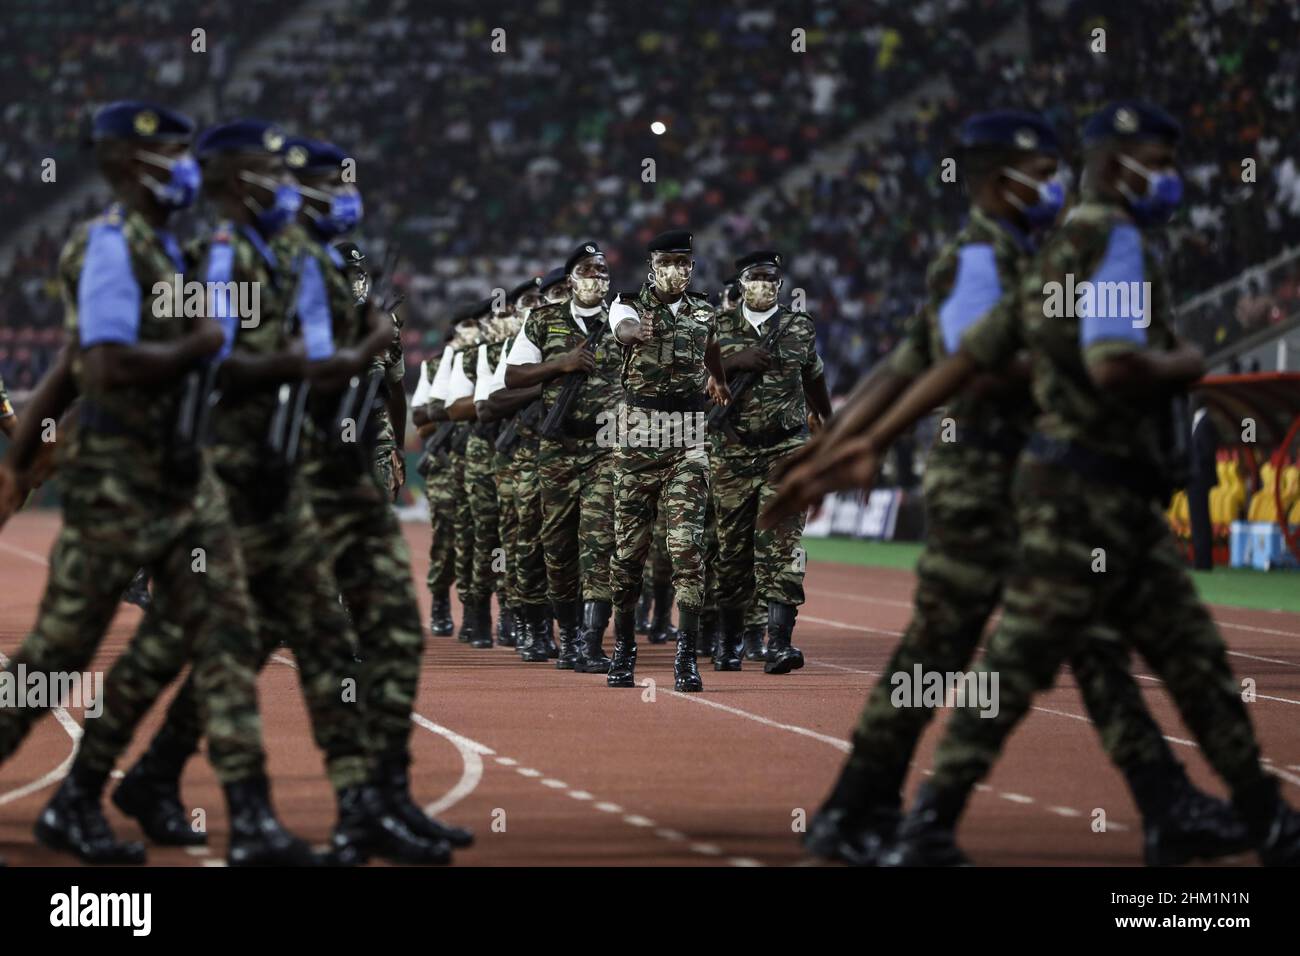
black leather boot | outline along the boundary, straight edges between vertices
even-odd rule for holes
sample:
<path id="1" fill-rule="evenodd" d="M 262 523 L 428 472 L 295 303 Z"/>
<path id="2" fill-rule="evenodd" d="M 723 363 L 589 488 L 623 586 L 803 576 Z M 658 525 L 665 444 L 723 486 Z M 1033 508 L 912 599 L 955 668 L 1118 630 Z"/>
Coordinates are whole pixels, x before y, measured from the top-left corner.
<path id="1" fill-rule="evenodd" d="M 696 644 L 699 634 L 700 622 L 698 613 L 679 608 L 678 614 L 679 624 L 674 661 L 675 690 L 681 692 L 701 692 L 703 688 L 696 661 Z"/>
<path id="2" fill-rule="evenodd" d="M 653 644 L 664 644 L 673 636 L 671 622 L 671 615 L 673 599 L 673 589 L 669 584 L 654 586 L 654 608 L 649 630 L 649 641 Z"/>
<path id="3" fill-rule="evenodd" d="M 742 631 L 746 608 L 723 608 L 720 613 L 721 621 L 718 636 L 718 646 L 713 661 L 714 671 L 738 671 L 742 669 L 741 653 Z"/>
<path id="4" fill-rule="evenodd" d="M 462 601 L 462 624 L 456 639 L 461 643 L 469 643 L 473 640 L 476 623 L 476 614 L 474 610 L 475 604 L 473 599 L 468 597 Z"/>
<path id="5" fill-rule="evenodd" d="M 966 794 L 941 794 L 928 783 L 920 787 L 913 807 L 900 824 L 895 842 L 880 851 L 878 862 L 880 866 L 950 866 L 967 865 L 969 861 L 957 846 L 955 840 L 955 827 L 966 799 Z"/>
<path id="6" fill-rule="evenodd" d="M 137 606 L 147 610 L 151 602 L 151 595 L 148 587 L 149 575 L 147 569 L 141 568 L 135 574 L 122 596 L 123 601 Z"/>
<path id="7" fill-rule="evenodd" d="M 764 666 L 765 673 L 774 674 L 785 674 L 804 666 L 804 659 L 801 651 L 790 643 L 797 611 L 794 606 L 773 602 L 768 605 L 769 612 L 768 625 L 768 643 Z"/>
<path id="8" fill-rule="evenodd" d="M 1171 756 L 1169 760 L 1126 770 L 1126 777 L 1135 800 L 1142 814 L 1145 864 L 1149 866 L 1182 865 L 1194 859 L 1213 859 L 1248 850 L 1252 844 L 1245 825 L 1228 803 L 1205 794 L 1192 785 L 1183 768 Z"/>
<path id="9" fill-rule="evenodd" d="M 465 848 L 473 845 L 474 839 L 471 830 L 446 824 L 425 814 L 415 803 L 410 795 L 408 757 L 393 757 L 381 760 L 377 766 L 375 779 L 389 809 L 415 833 L 428 840 L 445 842 L 455 848 Z"/>
<path id="10" fill-rule="evenodd" d="M 612 614 L 612 604 L 608 601 L 586 601 L 583 606 L 583 626 L 580 634 L 578 659 L 575 665 L 575 670 L 580 673 L 608 673 L 612 659 L 605 654 L 603 647 L 603 635 Z"/>
<path id="11" fill-rule="evenodd" d="M 522 604 L 514 608 L 514 649 L 522 658 L 525 652 L 531 645 L 533 638 L 533 629 L 530 614 L 530 605 Z"/>
<path id="12" fill-rule="evenodd" d="M 643 584 L 641 596 L 636 607 L 635 628 L 635 634 L 649 634 L 651 625 L 651 612 L 653 601 L 653 591 L 648 582 Z"/>
<path id="13" fill-rule="evenodd" d="M 555 638 L 555 621 L 549 604 L 540 606 L 541 610 L 536 623 L 538 631 L 535 641 L 544 651 L 547 659 L 559 659 L 559 648 Z"/>
<path id="14" fill-rule="evenodd" d="M 499 600 L 499 614 L 497 628 L 497 645 L 504 647 L 515 647 L 515 612 L 514 608 Z"/>
<path id="15" fill-rule="evenodd" d="M 1271 777 L 1264 777 L 1257 786 L 1233 792 L 1233 807 L 1247 827 L 1253 845 L 1257 850 L 1261 864 L 1268 866 L 1300 866 L 1300 815 L 1281 798 L 1276 780 Z"/>
<path id="16" fill-rule="evenodd" d="M 491 613 L 491 594 L 487 596 L 479 598 L 476 604 L 476 614 L 473 637 L 470 643 L 471 647 L 482 649 L 491 648 L 493 644 L 493 627 Z"/>
<path id="17" fill-rule="evenodd" d="M 612 687 L 624 687 L 629 688 L 635 686 L 635 665 L 637 653 L 635 634 L 634 609 L 616 611 L 613 616 L 615 641 L 613 656 L 607 674 L 607 686 Z"/>
<path id="18" fill-rule="evenodd" d="M 168 740 L 166 727 L 154 739 L 141 759 L 128 771 L 111 796 L 112 801 L 123 813 L 137 821 L 148 838 L 159 846 L 194 846 L 207 844 L 206 834 L 193 829 L 180 798 L 179 783 L 184 765 L 191 752 L 186 744 Z"/>
<path id="19" fill-rule="evenodd" d="M 714 658 L 720 633 L 719 622 L 719 612 L 715 609 L 702 612 L 700 616 L 700 627 L 696 645 L 697 658 L 702 657 Z"/>
<path id="20" fill-rule="evenodd" d="M 527 629 L 526 646 L 522 643 L 519 648 L 521 659 L 526 662 L 546 662 L 549 658 L 544 639 L 544 632 L 549 626 L 549 613 L 545 605 L 530 605 L 523 608 L 527 621 Z"/>
<path id="21" fill-rule="evenodd" d="M 743 632 L 744 660 L 760 662 L 765 660 L 766 655 L 764 645 L 765 627 L 760 626 L 746 626 Z"/>
<path id="22" fill-rule="evenodd" d="M 371 783 L 337 791 L 338 821 L 332 835 L 326 863 L 336 866 L 353 866 L 365 864 L 372 855 L 396 863 L 422 865 L 441 865 L 451 861 L 451 846 L 444 840 L 429 840 L 413 832 L 387 805 L 379 789 Z"/>
<path id="23" fill-rule="evenodd" d="M 447 590 L 433 595 L 430 619 L 430 631 L 433 636 L 451 636 L 454 632 L 454 625 L 452 619 L 450 598 Z"/>
<path id="24" fill-rule="evenodd" d="M 580 656 L 580 633 L 578 625 L 578 602 L 574 601 L 556 602 L 553 607 L 559 630 L 559 647 L 555 665 L 558 670 L 575 670 Z"/>
<path id="25" fill-rule="evenodd" d="M 268 780 L 263 776 L 256 776 L 224 785 L 230 822 L 230 841 L 226 862 L 231 866 L 312 866 L 319 862 L 306 843 L 286 830 L 275 816 L 270 801 Z"/>
<path id="26" fill-rule="evenodd" d="M 118 842 L 102 812 L 101 797 L 107 774 L 78 766 L 74 763 L 72 770 L 41 813 L 35 826 L 35 836 L 42 845 L 54 850 L 71 853 L 83 862 L 91 864 L 139 864 L 145 862 L 145 848 L 140 842 Z"/>

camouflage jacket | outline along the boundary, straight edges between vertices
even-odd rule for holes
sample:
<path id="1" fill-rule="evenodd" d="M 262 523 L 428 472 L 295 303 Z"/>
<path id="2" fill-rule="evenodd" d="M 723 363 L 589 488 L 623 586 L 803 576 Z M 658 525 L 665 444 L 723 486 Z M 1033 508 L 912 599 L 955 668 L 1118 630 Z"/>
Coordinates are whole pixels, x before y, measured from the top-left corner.
<path id="1" fill-rule="evenodd" d="M 902 340 L 888 359 L 892 371 L 914 378 L 956 350 L 964 332 L 990 312 L 1004 309 L 1013 296 L 1032 249 L 1007 226 L 976 208 L 964 228 L 942 249 L 927 272 L 927 301 L 907 323 Z M 968 392 L 957 395 L 944 411 L 957 425 L 957 442 L 935 441 L 935 451 L 962 444 L 962 431 L 972 429 L 1004 440 L 1010 448 L 1024 442 L 1035 412 L 1027 384 L 977 396 Z M 1002 358 L 1004 363 L 1014 358 L 1014 351 Z"/>
<path id="2" fill-rule="evenodd" d="M 404 356 L 401 335 L 404 321 L 397 311 L 390 313 L 393 325 L 393 337 L 387 349 L 380 353 L 372 367 L 380 370 L 389 391 L 403 389 L 405 371 Z M 391 449 L 396 447 L 396 433 L 381 391 L 377 406 L 372 413 L 376 419 L 378 430 L 377 448 Z"/>
<path id="3" fill-rule="evenodd" d="M 961 346 L 983 366 L 998 365 L 1021 348 L 1027 348 L 1032 358 L 1034 396 L 1041 411 L 1035 427 L 1048 437 L 1074 441 L 1093 451 L 1154 465 L 1164 465 L 1162 418 L 1168 403 L 1163 397 L 1140 399 L 1099 392 L 1086 370 L 1090 361 L 1146 349 L 1169 349 L 1175 345 L 1171 304 L 1165 272 L 1155 253 L 1120 204 L 1087 196 L 1048 239 L 1024 274 L 1013 307 L 996 309 L 965 333 Z"/>
<path id="4" fill-rule="evenodd" d="M 771 351 L 772 363 L 768 370 L 760 375 L 739 399 L 729 418 L 729 423 L 742 441 L 738 443 L 725 433 L 714 437 L 714 448 L 724 454 L 751 455 L 756 451 L 743 441 L 786 431 L 795 431 L 776 442 L 764 442 L 764 452 L 783 454 L 803 443 L 807 412 L 804 384 L 824 374 L 824 367 L 816 349 L 816 330 L 811 316 L 780 307 L 756 329 L 745 316 L 743 306 L 719 314 L 717 337 L 722 358 L 759 344 L 777 322 L 783 329 Z"/>
<path id="5" fill-rule="evenodd" d="M 211 233 L 189 246 L 190 260 L 196 264 L 195 275 L 207 283 L 235 283 L 244 292 L 236 292 L 233 304 L 246 300 L 253 289 L 257 292 L 255 314 L 247 318 L 230 308 L 225 351 L 234 350 L 263 354 L 286 348 L 285 309 L 290 291 L 283 286 L 286 276 L 268 242 L 252 228 L 222 221 Z M 276 401 L 277 386 L 271 385 L 253 392 L 237 393 L 225 392 L 212 418 L 214 463 L 228 479 L 248 478 L 262 453 Z"/>
<path id="6" fill-rule="evenodd" d="M 583 318 L 586 331 L 579 327 L 568 302 L 544 306 L 533 310 L 525 327 L 527 337 L 540 349 L 544 362 L 556 358 L 582 345 L 588 335 L 600 324 L 606 328 L 595 349 L 596 368 L 584 381 L 571 408 L 567 421 L 571 424 L 595 429 L 602 423 L 597 420 L 602 411 L 613 416 L 622 397 L 621 374 L 623 355 L 608 326 L 608 309 L 603 306 L 600 312 Z M 549 410 L 556 401 L 567 376 L 561 374 L 544 383 L 542 395 L 544 407 Z"/>
<path id="7" fill-rule="evenodd" d="M 185 317 L 185 264 L 179 243 L 168 233 L 155 230 L 140 214 L 115 203 L 100 216 L 77 225 L 59 255 L 58 273 L 65 310 L 65 330 L 68 340 L 86 348 L 99 342 L 156 343 L 172 341 L 188 333 L 198 319 Z M 88 386 L 79 353 L 72 361 L 72 375 L 83 401 L 97 405 L 115 425 L 106 429 L 77 428 L 61 453 L 67 463 L 83 455 L 120 461 L 124 467 L 154 470 L 162 482 L 165 447 L 176 422 L 181 381 L 168 390 L 131 384 L 108 388 Z M 94 329 L 84 329 L 81 312 L 84 302 L 94 303 L 99 312 Z M 97 250 L 94 269 L 87 268 L 92 243 Z M 181 303 L 173 298 L 179 282 Z"/>
<path id="8" fill-rule="evenodd" d="M 650 341 L 623 346 L 622 385 L 626 392 L 665 398 L 683 398 L 703 395 L 708 377 L 704 359 L 709 342 L 716 337 L 717 317 L 715 309 L 704 297 L 690 293 L 683 295 L 676 317 L 668 306 L 659 301 L 649 284 L 644 284 L 637 294 L 620 295 L 618 301 L 633 308 L 641 316 L 653 316 L 654 336 Z"/>

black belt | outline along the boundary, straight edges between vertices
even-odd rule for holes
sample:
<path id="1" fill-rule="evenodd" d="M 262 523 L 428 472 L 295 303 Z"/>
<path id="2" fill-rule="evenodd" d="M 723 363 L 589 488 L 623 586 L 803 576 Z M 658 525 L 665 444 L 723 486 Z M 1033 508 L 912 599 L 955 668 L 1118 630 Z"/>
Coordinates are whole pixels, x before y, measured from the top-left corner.
<path id="1" fill-rule="evenodd" d="M 1052 438 L 1036 432 L 1029 437 L 1026 448 L 1033 456 L 1045 462 L 1062 466 L 1089 480 L 1120 486 L 1143 496 L 1159 500 L 1167 496 L 1169 490 L 1158 469 L 1149 464 L 1095 452 L 1069 440 Z"/>
<path id="2" fill-rule="evenodd" d="M 709 407 L 708 399 L 702 394 L 682 396 L 668 396 L 646 395 L 628 391 L 624 393 L 624 403 L 629 406 L 664 412 L 703 412 Z"/>
<path id="3" fill-rule="evenodd" d="M 774 427 L 750 432 L 746 432 L 735 428 L 735 434 L 742 444 L 750 448 L 760 449 L 774 446 L 804 431 L 806 426 L 802 424 L 789 427 Z"/>

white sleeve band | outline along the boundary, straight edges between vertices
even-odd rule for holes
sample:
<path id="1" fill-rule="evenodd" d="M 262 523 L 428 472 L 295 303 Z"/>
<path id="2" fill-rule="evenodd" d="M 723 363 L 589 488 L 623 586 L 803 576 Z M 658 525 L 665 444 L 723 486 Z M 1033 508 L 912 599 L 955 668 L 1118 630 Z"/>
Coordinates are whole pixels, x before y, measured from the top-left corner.
<path id="1" fill-rule="evenodd" d="M 539 347 L 528 338 L 525 327 L 521 329 L 511 346 L 507 360 L 509 365 L 521 365 L 536 364 L 543 361 L 543 355 Z"/>
<path id="2" fill-rule="evenodd" d="M 488 347 L 485 345 L 480 347 L 477 361 L 474 388 L 474 402 L 486 401 L 490 393 L 491 380 L 493 373 L 488 354 Z"/>
<path id="3" fill-rule="evenodd" d="M 424 406 L 428 403 L 432 389 L 432 380 L 429 373 L 429 361 L 423 361 L 420 366 L 420 376 L 418 384 L 411 398 L 411 406 L 416 407 Z"/>
<path id="4" fill-rule="evenodd" d="M 449 405 L 462 398 L 472 396 L 474 390 L 473 384 L 463 370 L 464 352 L 457 352 L 454 361 L 444 400 Z"/>
<path id="5" fill-rule="evenodd" d="M 633 307 L 621 302 L 615 302 L 611 307 L 609 313 L 609 322 L 612 332 L 616 333 L 619 325 L 622 321 L 629 319 L 639 321 L 639 315 Z"/>
<path id="6" fill-rule="evenodd" d="M 447 398 L 447 389 L 456 353 L 451 347 L 447 347 L 442 354 L 430 390 L 430 400 L 439 400 L 445 402 Z"/>
<path id="7" fill-rule="evenodd" d="M 501 357 L 497 367 L 491 379 L 488 391 L 489 396 L 494 393 L 506 388 L 505 379 L 506 370 L 508 355 L 508 350 L 503 349 Z"/>

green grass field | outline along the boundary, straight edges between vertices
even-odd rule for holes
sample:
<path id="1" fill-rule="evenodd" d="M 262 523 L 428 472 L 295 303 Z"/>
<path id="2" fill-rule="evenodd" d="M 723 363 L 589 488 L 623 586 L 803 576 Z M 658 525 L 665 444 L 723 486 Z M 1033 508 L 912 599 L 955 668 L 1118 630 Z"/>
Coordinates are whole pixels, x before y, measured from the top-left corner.
<path id="1" fill-rule="evenodd" d="M 1300 573 L 1293 571 L 1262 572 L 1248 569 L 1217 568 L 1211 572 L 1193 572 L 1193 578 L 1203 599 L 1209 603 L 1253 609 L 1300 612 Z M 922 549 L 922 544 L 909 542 L 879 542 L 842 539 L 808 539 L 803 542 L 809 559 L 865 566 L 912 570 Z"/>

